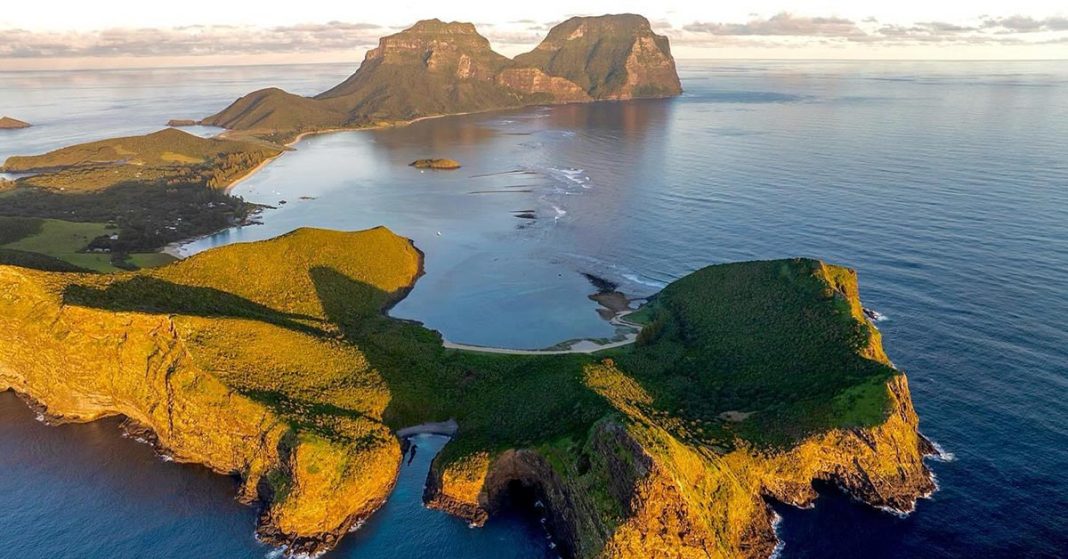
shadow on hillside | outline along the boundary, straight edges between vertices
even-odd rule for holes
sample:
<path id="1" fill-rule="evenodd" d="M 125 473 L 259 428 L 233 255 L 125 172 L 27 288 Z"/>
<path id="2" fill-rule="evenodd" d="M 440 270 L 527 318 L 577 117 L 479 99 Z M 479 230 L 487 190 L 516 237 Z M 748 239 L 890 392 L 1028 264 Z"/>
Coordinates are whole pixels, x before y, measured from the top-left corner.
<path id="1" fill-rule="evenodd" d="M 458 452 L 462 449 L 526 447 L 567 435 L 584 438 L 587 428 L 608 410 L 603 399 L 582 383 L 582 366 L 590 360 L 588 355 L 503 355 L 444 349 L 440 334 L 416 322 L 386 317 L 381 310 L 395 298 L 328 268 L 313 268 L 310 273 L 327 319 L 340 327 L 347 341 L 358 346 L 389 387 L 391 398 L 383 417 L 394 428 L 453 418 L 461 425 L 461 435 L 449 445 L 449 452 Z M 377 301 L 375 305 L 364 305 L 369 301 Z"/>
<path id="2" fill-rule="evenodd" d="M 397 297 L 373 286 L 350 278 L 330 267 L 314 267 L 309 272 L 327 320 L 340 328 L 348 342 L 357 346 L 388 384 L 392 397 L 385 413 L 387 420 L 393 418 L 399 427 L 408 422 L 418 423 L 424 421 L 448 419 L 437 414 L 444 413 L 442 406 L 447 399 L 452 377 L 439 334 L 415 322 L 388 317 L 383 312 Z"/>
<path id="3" fill-rule="evenodd" d="M 213 288 L 181 285 L 148 276 L 137 276 L 128 280 L 111 284 L 104 288 L 73 284 L 66 287 L 63 294 L 63 303 L 68 304 L 115 311 L 139 312 L 207 317 L 236 318 L 257 320 L 311 335 L 326 335 L 323 330 L 313 325 L 322 321 L 315 317 L 293 313 L 283 313 L 236 295 Z"/>

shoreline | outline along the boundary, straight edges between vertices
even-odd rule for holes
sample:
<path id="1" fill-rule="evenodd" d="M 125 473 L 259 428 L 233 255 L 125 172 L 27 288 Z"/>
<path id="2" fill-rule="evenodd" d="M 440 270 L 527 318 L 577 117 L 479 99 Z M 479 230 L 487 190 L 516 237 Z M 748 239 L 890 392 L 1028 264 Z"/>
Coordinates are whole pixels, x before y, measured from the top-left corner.
<path id="1" fill-rule="evenodd" d="M 247 172 L 222 188 L 222 192 L 229 195 L 234 195 L 232 191 L 242 183 L 287 153 L 296 150 L 294 146 L 307 137 L 334 133 L 368 131 L 411 125 L 421 121 L 440 118 L 475 114 L 471 112 L 423 116 L 407 121 L 352 128 L 334 128 L 301 132 L 291 140 L 283 145 L 283 149 L 280 153 L 262 161 Z M 158 249 L 159 253 L 166 254 L 180 260 L 186 259 L 189 255 L 183 254 L 183 247 L 190 244 L 228 230 L 246 226 L 246 224 L 239 224 L 226 227 L 213 232 L 169 243 Z M 225 129 L 214 137 L 230 139 L 240 139 L 233 137 L 240 131 Z M 492 109 L 484 112 L 490 112 L 504 109 Z"/>
<path id="2" fill-rule="evenodd" d="M 239 177 L 223 188 L 223 193 L 230 194 L 232 189 L 261 170 L 269 164 L 290 151 L 295 151 L 295 145 L 307 137 L 343 132 L 353 132 L 379 130 L 397 127 L 409 126 L 422 121 L 441 118 L 474 114 L 481 112 L 492 112 L 508 109 L 491 109 L 484 111 L 452 113 L 436 115 L 428 115 L 405 121 L 390 122 L 366 126 L 333 128 L 318 130 L 310 130 L 298 133 L 293 139 L 282 145 L 283 149 L 280 153 L 261 162 L 251 169 L 245 174 Z M 229 139 L 241 139 L 233 137 L 244 131 L 223 128 L 225 129 L 215 137 Z"/>
<path id="3" fill-rule="evenodd" d="M 586 338 L 565 341 L 548 348 L 538 349 L 522 349 L 475 345 L 451 342 L 442 337 L 442 346 L 447 349 L 483 353 L 518 355 L 554 355 L 577 354 L 591 354 L 634 344 L 642 330 L 642 325 L 626 320 L 625 317 L 637 309 L 617 313 L 609 322 L 618 327 L 629 327 L 632 331 L 624 335 L 623 339 L 601 344 L 592 339 Z M 557 346 L 566 346 L 561 349 L 552 349 Z"/>
<path id="4" fill-rule="evenodd" d="M 450 418 L 449 420 L 438 422 L 429 422 L 397 429 L 395 433 L 398 438 L 402 439 L 413 436 L 423 434 L 429 434 L 453 437 L 458 430 L 459 426 L 455 419 Z"/>

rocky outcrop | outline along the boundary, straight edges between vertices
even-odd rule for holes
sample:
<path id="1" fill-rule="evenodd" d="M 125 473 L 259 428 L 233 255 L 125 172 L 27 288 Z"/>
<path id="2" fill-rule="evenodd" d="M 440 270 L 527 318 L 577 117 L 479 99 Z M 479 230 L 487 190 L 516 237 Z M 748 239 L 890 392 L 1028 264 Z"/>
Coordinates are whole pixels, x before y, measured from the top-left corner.
<path id="1" fill-rule="evenodd" d="M 595 100 L 583 88 L 566 78 L 550 75 L 538 68 L 507 68 L 497 75 L 497 82 L 504 87 L 529 94 L 533 96 L 544 97 L 547 101 L 557 103 L 586 102 Z"/>
<path id="2" fill-rule="evenodd" d="M 693 425 L 670 411 L 657 408 L 654 396 L 609 358 L 585 367 L 585 386 L 605 398 L 617 412 L 592 426 L 585 440 L 509 450 L 477 460 L 448 458 L 436 462 L 427 481 L 427 504 L 479 524 L 497 512 L 516 488 L 532 488 L 547 507 L 546 520 L 562 549 L 579 558 L 768 558 L 778 544 L 768 500 L 806 508 L 818 497 L 813 481 L 831 482 L 862 503 L 897 513 L 911 513 L 919 499 L 931 494 L 937 487 L 923 459 L 935 450 L 921 434 L 905 375 L 897 373 L 877 386 L 886 398 L 884 418 L 874 424 L 832 428 L 786 444 L 756 445 L 740 437 L 728 444 L 709 444 L 694 436 Z M 868 326 L 860 305 L 855 271 L 818 262 L 812 270 L 831 291 L 827 296 L 846 301 L 849 316 Z M 867 346 L 854 349 L 870 361 L 889 365 L 876 329 L 870 328 Z M 733 413 L 723 420 L 728 423 L 746 421 L 752 413 Z"/>
<path id="3" fill-rule="evenodd" d="M 199 124 L 199 122 L 195 120 L 191 119 L 171 119 L 165 124 L 169 127 L 184 127 L 195 126 Z"/>
<path id="4" fill-rule="evenodd" d="M 10 117 L 4 116 L 0 118 L 0 129 L 21 129 L 31 127 L 31 124 Z"/>
<path id="5" fill-rule="evenodd" d="M 175 461 L 199 464 L 241 479 L 240 500 L 261 505 L 260 538 L 294 552 L 316 553 L 331 549 L 351 527 L 378 509 L 391 491 L 401 459 L 399 442 L 380 420 L 385 401 L 375 389 L 376 377 L 359 352 L 315 335 L 308 327 L 284 322 L 280 325 L 219 316 L 220 307 L 239 301 L 209 288 L 183 287 L 183 282 L 211 283 L 210 272 L 231 267 L 232 258 L 248 263 L 248 246 L 192 258 L 152 276 L 145 274 L 88 275 L 50 273 L 0 265 L 0 391 L 13 390 L 32 402 L 53 422 L 83 422 L 120 415 Z M 415 280 L 421 258 L 408 242 L 381 228 L 347 238 L 365 249 L 335 255 L 344 260 L 382 259 L 374 251 L 382 250 L 401 261 L 387 262 L 385 289 L 393 291 Z M 253 248 L 273 254 L 258 269 L 272 275 L 271 265 L 285 267 L 300 259 L 291 255 L 294 246 L 335 244 L 343 238 L 306 230 Z M 153 291 L 170 293 L 163 298 L 172 303 L 188 295 L 217 310 L 174 313 L 135 309 Z M 298 400 L 304 390 L 318 395 L 329 410 L 345 403 L 344 414 L 319 414 L 284 403 Z M 133 293 L 132 305 L 119 301 L 90 305 L 92 292 Z M 291 271 L 274 271 L 295 289 L 314 292 L 309 279 Z M 360 384 L 356 395 L 344 392 L 337 379 Z M 321 379 L 332 388 L 300 388 L 300 383 Z M 282 294 L 276 299 L 306 310 L 293 295 Z M 251 292 L 266 293 L 264 285 L 246 281 Z M 263 382 L 270 377 L 283 379 L 280 385 Z"/>
<path id="6" fill-rule="evenodd" d="M 421 169 L 453 170 L 458 169 L 462 166 L 460 163 L 454 160 L 445 158 L 433 158 L 431 159 L 419 159 L 409 164 L 410 166 Z"/>
<path id="7" fill-rule="evenodd" d="M 589 99 L 600 100 L 606 99 L 615 100 L 645 97 L 666 97 L 679 95 L 682 91 L 667 37 L 655 34 L 646 18 L 631 14 L 595 17 L 573 17 L 553 27 L 545 39 L 531 52 L 517 56 L 514 61 L 514 68 L 534 68 L 545 74 L 567 80 L 586 93 Z"/>
<path id="8" fill-rule="evenodd" d="M 201 123 L 252 132 L 274 140 L 291 138 L 302 131 L 373 126 L 406 122 L 425 117 L 542 104 L 673 96 L 682 92 L 667 38 L 654 33 L 645 17 L 627 14 L 570 19 L 553 28 L 543 42 L 533 51 L 511 60 L 493 51 L 489 43 L 470 23 L 424 20 L 403 31 L 380 39 L 378 46 L 368 51 L 359 69 L 344 82 L 312 98 L 298 96 L 273 88 L 247 94 L 219 113 L 205 118 Z"/>
<path id="9" fill-rule="evenodd" d="M 935 491 L 933 479 L 922 459 L 935 451 L 919 432 L 905 377 L 899 374 L 887 384 L 894 406 L 883 425 L 872 428 L 837 430 L 806 440 L 781 452 L 743 447 L 725 454 L 687 444 L 641 413 L 602 422 L 593 427 L 578 460 L 562 463 L 551 449 L 508 450 L 474 469 L 453 466 L 433 468 L 425 495 L 428 505 L 480 524 L 501 508 L 517 485 L 534 489 L 547 508 L 548 525 L 562 550 L 575 557 L 648 558 L 710 557 L 717 558 L 764 558 L 770 555 L 778 543 L 773 527 L 774 513 L 765 501 L 769 499 L 800 507 L 809 507 L 818 496 L 812 484 L 816 480 L 831 482 L 856 499 L 873 506 L 901 513 L 913 511 L 917 500 Z"/>

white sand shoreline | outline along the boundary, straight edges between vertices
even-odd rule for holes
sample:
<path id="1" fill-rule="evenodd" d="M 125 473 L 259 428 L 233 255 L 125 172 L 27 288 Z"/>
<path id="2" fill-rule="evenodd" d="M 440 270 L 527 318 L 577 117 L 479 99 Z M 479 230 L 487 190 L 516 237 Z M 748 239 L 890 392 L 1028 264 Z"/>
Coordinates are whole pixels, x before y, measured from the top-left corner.
<path id="1" fill-rule="evenodd" d="M 519 355 L 551 355 L 574 354 L 590 354 L 605 350 L 626 346 L 635 343 L 642 329 L 640 324 L 626 320 L 625 316 L 633 312 L 633 309 L 618 314 L 609 321 L 614 325 L 633 329 L 633 331 L 626 334 L 622 340 L 602 344 L 590 339 L 571 340 L 566 348 L 558 349 L 516 349 L 456 343 L 443 339 L 443 348 L 484 353 Z"/>
<path id="2" fill-rule="evenodd" d="M 430 434 L 448 436 L 452 436 L 458 431 L 458 424 L 455 419 L 450 419 L 440 422 L 429 422 L 403 428 L 397 430 L 396 434 L 399 438 L 403 438 L 421 434 Z"/>

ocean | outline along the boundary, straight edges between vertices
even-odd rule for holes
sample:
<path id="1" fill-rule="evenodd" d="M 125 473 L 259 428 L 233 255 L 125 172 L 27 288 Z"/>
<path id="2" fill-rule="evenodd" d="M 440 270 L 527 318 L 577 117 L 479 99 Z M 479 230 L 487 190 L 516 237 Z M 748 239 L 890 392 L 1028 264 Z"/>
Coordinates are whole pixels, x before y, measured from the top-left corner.
<path id="1" fill-rule="evenodd" d="M 426 254 L 426 275 L 390 314 L 423 322 L 452 342 L 533 349 L 573 339 L 609 337 L 615 329 L 599 317 L 585 273 L 603 277 L 634 297 L 648 296 L 677 277 L 711 263 L 808 255 L 857 269 L 864 303 L 886 317 L 878 323 L 888 355 L 908 375 L 923 432 L 943 448 L 949 460 L 931 463 L 941 489 L 904 519 L 857 504 L 828 487 L 811 511 L 778 506 L 783 557 L 1062 557 L 1068 549 L 1068 139 L 1068 62 L 864 62 L 682 61 L 679 68 L 686 93 L 678 99 L 543 107 L 433 119 L 402 128 L 314 135 L 233 190 L 250 201 L 270 205 L 257 225 L 230 230 L 180 247 L 187 254 L 228 243 L 268 238 L 301 226 L 356 229 L 382 225 L 413 239 Z M 253 539 L 255 511 L 233 502 L 234 481 L 194 466 L 163 463 L 146 446 L 121 438 L 115 422 L 46 427 L 11 393 L 0 396 L 0 557 L 268 556 L 274 552 Z M 274 85 L 305 95 L 321 91 L 352 73 L 349 65 L 310 66 L 59 72 L 0 72 L 0 112 L 38 125 L 24 131 L 0 132 L 0 156 L 34 153 L 81 141 L 157 130 L 170 118 L 196 118 L 216 111 L 241 94 Z M 419 498 L 431 454 L 446 441 L 430 437 L 384 509 L 329 557 L 555 557 L 536 520 L 515 512 L 477 529 L 421 506 Z M 450 157 L 464 164 L 457 172 L 421 172 L 406 164 L 421 157 Z"/>

